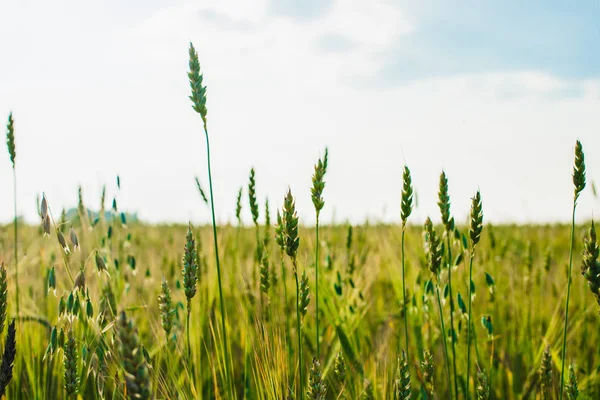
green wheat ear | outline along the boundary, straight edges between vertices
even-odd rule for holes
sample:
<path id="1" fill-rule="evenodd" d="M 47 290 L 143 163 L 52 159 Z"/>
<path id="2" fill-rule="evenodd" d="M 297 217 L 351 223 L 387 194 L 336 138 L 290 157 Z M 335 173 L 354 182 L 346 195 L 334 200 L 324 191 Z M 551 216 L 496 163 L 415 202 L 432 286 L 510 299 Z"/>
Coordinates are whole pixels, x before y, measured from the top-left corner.
<path id="1" fill-rule="evenodd" d="M 409 368 L 407 360 L 405 351 L 403 350 L 400 357 L 398 359 L 398 363 L 394 385 L 395 387 L 395 395 L 396 399 L 401 400 L 409 400 L 411 397 L 411 384 Z"/>
<path id="2" fill-rule="evenodd" d="M 172 302 L 171 291 L 166 280 L 164 276 L 162 278 L 161 293 L 158 297 L 159 303 L 159 308 L 161 316 L 162 326 L 165 332 L 168 340 L 171 331 L 173 327 L 174 319 L 174 310 Z"/>
<path id="3" fill-rule="evenodd" d="M 14 121 L 13 116 L 11 111 L 8 118 L 7 129 L 7 140 L 6 140 L 8 151 L 10 156 L 10 160 L 14 169 L 15 165 L 16 151 L 15 147 L 14 126 Z"/>
<path id="4" fill-rule="evenodd" d="M 6 389 L 12 378 L 14 361 L 16 353 L 16 333 L 15 322 L 13 319 L 8 328 L 8 332 L 5 347 L 0 366 L 0 399 L 4 396 Z"/>
<path id="5" fill-rule="evenodd" d="M 427 259 L 427 264 L 429 269 L 436 279 L 438 279 L 441 270 L 443 253 L 444 249 L 443 244 L 434 229 L 433 224 L 430 218 L 427 219 L 424 225 L 425 237 L 425 243 Z"/>
<path id="6" fill-rule="evenodd" d="M 470 215 L 470 229 L 469 233 L 473 248 L 479 243 L 481 236 L 483 225 L 483 217 L 482 202 L 481 197 L 479 189 L 476 194 L 472 199 L 472 205 Z"/>
<path id="7" fill-rule="evenodd" d="M 325 382 L 322 375 L 321 365 L 317 358 L 313 358 L 312 364 L 308 380 L 307 398 L 310 400 L 325 400 L 326 398 L 327 386 L 326 388 Z"/>
<path id="8" fill-rule="evenodd" d="M 476 400 L 488 400 L 490 397 L 490 389 L 486 374 L 478 368 L 477 376 L 476 391 Z"/>
<path id="9" fill-rule="evenodd" d="M 312 178 L 311 199 L 318 215 L 324 206 L 324 201 L 322 196 L 325 185 L 324 177 L 326 173 L 328 162 L 328 150 L 326 147 L 325 152 L 323 159 L 319 159 L 317 163 L 314 167 L 314 173 Z"/>
<path id="10" fill-rule="evenodd" d="M 241 202 L 243 192 L 243 188 L 240 187 L 237 198 L 236 205 L 236 209 L 235 214 L 239 225 L 241 225 L 241 218 L 242 204 L 242 200 Z"/>
<path id="11" fill-rule="evenodd" d="M 7 287 L 7 271 L 5 267 L 4 262 L 0 262 L 0 333 L 2 333 L 4 329 L 4 325 L 6 320 L 8 304 L 7 301 L 8 294 Z"/>
<path id="12" fill-rule="evenodd" d="M 600 305 L 600 264 L 598 260 L 600 253 L 600 249 L 597 242 L 597 238 L 594 221 L 592 221 L 589 231 L 589 236 L 585 238 L 584 245 L 582 265 L 581 268 L 582 274 L 588 282 L 590 289 L 596 298 L 598 305 Z"/>
<path id="13" fill-rule="evenodd" d="M 566 389 L 567 396 L 569 400 L 575 400 L 578 398 L 579 394 L 578 384 L 576 376 L 575 371 L 572 365 L 570 365 L 569 368 L 569 379 L 567 384 Z"/>
<path id="14" fill-rule="evenodd" d="M 440 176 L 438 195 L 438 205 L 441 213 L 442 223 L 445 227 L 448 232 L 454 230 L 454 220 L 450 214 L 450 198 L 449 193 L 448 180 L 446 175 L 443 170 Z"/>
<path id="15" fill-rule="evenodd" d="M 77 367 L 78 360 L 76 343 L 72 329 L 70 329 L 68 335 L 68 339 L 65 344 L 64 349 L 64 375 L 66 395 L 68 399 L 76 399 L 79 385 L 79 377 Z"/>
<path id="16" fill-rule="evenodd" d="M 290 189 L 289 189 L 284 199 L 283 216 L 283 221 L 284 225 L 283 233 L 285 241 L 285 249 L 287 254 L 290 258 L 295 259 L 299 245 L 298 228 L 298 222 L 299 222 L 295 207 L 295 202 Z"/>
<path id="17" fill-rule="evenodd" d="M 121 359 L 125 378 L 128 397 L 132 399 L 148 400 L 152 398 L 152 390 L 149 369 L 146 359 L 143 354 L 143 350 L 138 338 L 137 330 L 132 320 L 128 319 L 126 314 L 123 310 L 118 318 L 117 328 L 118 336 L 120 341 L 119 352 Z"/>
<path id="18" fill-rule="evenodd" d="M 259 211 L 259 207 L 256 194 L 256 189 L 255 172 L 254 168 L 251 168 L 249 178 L 248 191 L 249 203 L 251 211 L 253 221 L 255 225 L 258 225 Z"/>
<path id="19" fill-rule="evenodd" d="M 577 139 L 575 149 L 575 158 L 573 170 L 574 197 L 576 201 L 586 185 L 586 181 L 585 162 L 583 150 L 581 142 Z"/>
<path id="20" fill-rule="evenodd" d="M 193 104 L 193 109 L 200 114 L 204 124 L 204 128 L 206 129 L 207 123 L 206 93 L 207 89 L 203 84 L 203 75 L 201 72 L 198 55 L 192 43 L 190 41 L 189 54 L 189 68 L 188 77 L 190 82 L 191 94 L 189 97 Z"/>
<path id="21" fill-rule="evenodd" d="M 193 233 L 190 225 L 189 224 L 186 236 L 186 241 L 184 249 L 183 264 L 182 274 L 186 297 L 188 301 L 188 306 L 190 306 L 190 301 L 196 295 L 197 272 L 197 257 L 195 241 L 193 237 Z"/>
<path id="22" fill-rule="evenodd" d="M 308 306 L 310 302 L 310 290 L 308 278 L 306 271 L 303 271 L 300 284 L 300 293 L 299 306 L 303 319 L 306 315 L 308 310 Z"/>
<path id="23" fill-rule="evenodd" d="M 408 218 L 412 212 L 413 204 L 413 191 L 411 174 L 409 168 L 405 165 L 403 173 L 403 184 L 401 202 L 401 217 L 403 226 L 405 226 Z"/>
<path id="24" fill-rule="evenodd" d="M 552 357 L 549 346 L 546 346 L 542 356 L 541 366 L 539 371 L 541 386 L 541 396 L 542 400 L 549 399 L 551 398 L 552 382 Z"/>
<path id="25" fill-rule="evenodd" d="M 435 389 L 434 382 L 435 377 L 434 370 L 434 362 L 432 354 L 426 349 L 423 352 L 423 359 L 421 362 L 420 367 L 426 392 L 429 397 L 434 398 Z"/>

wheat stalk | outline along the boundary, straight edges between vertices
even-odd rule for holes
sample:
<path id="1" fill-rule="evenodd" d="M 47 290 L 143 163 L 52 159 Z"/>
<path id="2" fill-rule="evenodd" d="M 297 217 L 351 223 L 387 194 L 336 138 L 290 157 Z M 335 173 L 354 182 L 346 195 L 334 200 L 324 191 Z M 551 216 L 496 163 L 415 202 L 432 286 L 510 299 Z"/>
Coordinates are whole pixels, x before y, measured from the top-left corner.
<path id="1" fill-rule="evenodd" d="M 403 296 L 403 309 L 404 321 L 406 358 L 409 359 L 409 343 L 406 300 L 405 269 L 405 231 L 407 220 L 412 212 L 413 204 L 413 190 L 411 174 L 408 166 L 405 166 L 403 172 L 403 185 L 401 199 L 401 214 L 402 226 L 401 249 L 402 288 Z"/>
<path id="2" fill-rule="evenodd" d="M 582 192 L 586 185 L 585 158 L 581 142 L 577 139 L 575 147 L 575 155 L 572 179 L 573 179 L 574 188 L 574 192 L 571 227 L 571 236 L 569 258 L 569 266 L 567 280 L 567 293 L 565 309 L 563 340 L 561 373 L 560 384 L 560 391 L 559 398 L 562 400 L 564 391 L 564 381 L 566 354 L 566 346 L 569 310 L 570 293 L 571 285 L 573 251 L 575 238 L 575 216 L 577 201 L 581 192 Z"/>
<path id="3" fill-rule="evenodd" d="M 232 392 L 230 377 L 230 364 L 228 338 L 227 333 L 225 307 L 221 279 L 221 271 L 219 259 L 217 228 L 214 207 L 214 200 L 211 169 L 210 154 L 210 145 L 207 127 L 206 88 L 203 84 L 203 76 L 200 70 L 200 65 L 197 52 L 191 42 L 190 44 L 189 51 L 189 69 L 188 76 L 190 83 L 191 92 L 190 99 L 193 104 L 193 108 L 201 117 L 203 124 L 206 141 L 207 153 L 207 159 L 209 182 L 209 189 L 211 204 L 211 210 L 216 263 L 217 267 L 217 273 L 221 316 L 221 322 L 224 340 L 222 344 L 223 348 L 226 386 L 230 389 L 230 396 Z"/>
<path id="4" fill-rule="evenodd" d="M 17 316 L 20 316 L 19 280 L 18 265 L 18 226 L 17 222 L 18 217 L 17 206 L 17 190 L 16 167 L 16 151 L 14 131 L 14 119 L 11 111 L 8 118 L 7 129 L 7 138 L 6 142 L 13 171 L 13 192 L 14 214 L 14 247 L 15 269 L 15 280 L 16 292 L 15 290 Z"/>

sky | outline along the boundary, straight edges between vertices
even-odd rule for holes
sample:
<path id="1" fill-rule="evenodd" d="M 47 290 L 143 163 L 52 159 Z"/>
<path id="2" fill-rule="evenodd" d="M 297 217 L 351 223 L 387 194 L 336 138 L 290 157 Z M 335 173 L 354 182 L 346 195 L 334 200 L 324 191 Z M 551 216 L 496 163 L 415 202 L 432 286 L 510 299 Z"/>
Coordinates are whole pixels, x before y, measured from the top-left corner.
<path id="1" fill-rule="evenodd" d="M 246 189 L 250 167 L 255 167 L 259 201 L 269 200 L 272 212 L 281 205 L 288 186 L 295 196 L 302 224 L 315 222 L 309 193 L 314 164 L 328 146 L 329 165 L 322 222 L 399 221 L 403 165 L 410 166 L 418 202 L 412 220 L 421 223 L 428 215 L 438 222 L 437 191 L 440 171 L 447 171 L 453 212 L 458 221 L 467 221 L 471 197 L 480 188 L 486 221 L 497 223 L 569 222 L 573 198 L 572 173 L 574 141 L 581 140 L 586 154 L 588 185 L 578 204 L 579 221 L 599 213 L 600 199 L 593 197 L 591 181 L 600 180 L 600 44 L 600 2 L 521 1 L 253 0 L 162 1 L 152 0 L 88 2 L 23 0 L 0 3 L 0 116 L 5 122 L 11 110 L 15 120 L 18 210 L 28 221 L 37 222 L 36 197 L 45 192 L 55 213 L 77 204 L 77 186 L 82 185 L 85 205 L 97 209 L 103 184 L 109 200 L 116 195 L 120 207 L 149 222 L 209 222 L 211 214 L 196 191 L 194 176 L 207 188 L 206 146 L 200 118 L 191 108 L 187 75 L 189 42 L 196 46 L 208 91 L 207 102 L 216 213 L 219 222 L 234 221 L 236 194 L 244 186 L 243 219 L 250 221 Z M 12 219 L 12 172 L 8 155 L 0 156 L 0 223 Z M 116 191 L 116 175 L 121 176 L 121 192 Z"/>

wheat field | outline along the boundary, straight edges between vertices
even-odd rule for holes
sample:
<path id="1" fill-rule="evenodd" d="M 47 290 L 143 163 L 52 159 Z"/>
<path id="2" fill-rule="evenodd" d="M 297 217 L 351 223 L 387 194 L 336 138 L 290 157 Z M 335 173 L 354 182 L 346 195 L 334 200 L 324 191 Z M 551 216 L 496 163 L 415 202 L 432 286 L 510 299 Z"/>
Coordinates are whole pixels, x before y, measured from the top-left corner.
<path id="1" fill-rule="evenodd" d="M 235 224 L 216 225 L 213 199 L 206 86 L 196 51 L 190 44 L 189 61 L 190 100 L 207 147 L 199 150 L 208 164 L 208 189 L 197 185 L 205 207 L 212 211 L 212 224 L 204 226 L 147 224 L 133 219 L 103 194 L 99 211 L 90 210 L 80 189 L 77 212 L 67 213 L 52 208 L 52 199 L 42 195 L 38 202 L 39 224 L 29 225 L 17 220 L 0 228 L 0 348 L 3 352 L 0 368 L 0 393 L 10 399 L 307 399 L 600 399 L 600 348 L 594 344 L 599 339 L 600 265 L 594 222 L 575 225 L 577 200 L 586 187 L 584 147 L 576 141 L 573 165 L 573 192 L 572 225 L 489 225 L 485 219 L 485 193 L 473 193 L 473 199 L 449 199 L 452 178 L 441 173 L 437 200 L 440 212 L 422 225 L 411 222 L 415 194 L 409 165 L 401 177 L 401 212 L 395 224 L 330 225 L 319 221 L 320 212 L 327 204 L 328 149 L 314 164 L 311 193 L 281 192 L 282 209 L 277 210 L 257 201 L 256 190 L 261 178 L 253 169 L 237 200 Z M 7 145 L 14 172 L 18 167 L 18 134 L 11 114 L 7 126 Z M 296 197 L 311 198 L 315 212 L 313 220 L 299 220 L 295 208 Z M 451 204 L 458 201 L 472 204 L 469 220 L 454 221 Z M 252 225 L 242 225 L 243 215 L 252 216 Z"/>

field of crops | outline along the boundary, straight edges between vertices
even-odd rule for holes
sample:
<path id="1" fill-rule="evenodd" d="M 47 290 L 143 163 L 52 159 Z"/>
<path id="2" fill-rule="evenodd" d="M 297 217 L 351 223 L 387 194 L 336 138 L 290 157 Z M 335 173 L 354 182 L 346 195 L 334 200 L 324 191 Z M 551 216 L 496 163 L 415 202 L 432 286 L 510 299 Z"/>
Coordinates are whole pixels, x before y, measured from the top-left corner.
<path id="1" fill-rule="evenodd" d="M 401 214 L 396 225 L 368 224 L 353 226 L 319 224 L 320 211 L 327 206 L 327 149 L 314 166 L 312 193 L 281 192 L 283 208 L 276 211 L 257 201 L 256 188 L 261 179 L 251 170 L 248 183 L 237 197 L 237 225 L 217 225 L 208 226 L 150 225 L 128 219 L 115 201 L 103 195 L 99 212 L 91 212 L 80 189 L 77 213 L 69 214 L 53 209 L 52 198 L 39 199 L 39 225 L 9 224 L 0 228 L 0 348 L 3 352 L 0 368 L 0 393 L 11 399 L 465 399 L 600 399 L 600 332 L 598 328 L 600 285 L 599 253 L 594 225 L 492 226 L 485 222 L 485 200 L 477 191 L 471 199 L 451 199 L 472 204 L 469 221 L 453 221 L 449 189 L 453 179 L 441 172 L 437 200 L 440 212 L 422 226 L 410 222 L 415 200 L 409 167 L 402 176 Z M 190 98 L 209 145 L 206 92 L 196 52 L 190 47 Z M 573 170 L 573 214 L 575 220 L 577 199 L 586 186 L 583 146 L 575 143 L 574 164 L 563 166 Z M 295 197 L 311 198 L 316 213 L 310 221 L 297 220 Z M 7 128 L 7 142 L 12 165 L 17 168 L 15 126 L 11 115 Z M 207 208 L 212 209 L 212 175 L 207 189 L 197 186 Z M 253 225 L 242 225 L 242 215 L 252 216 Z"/>

